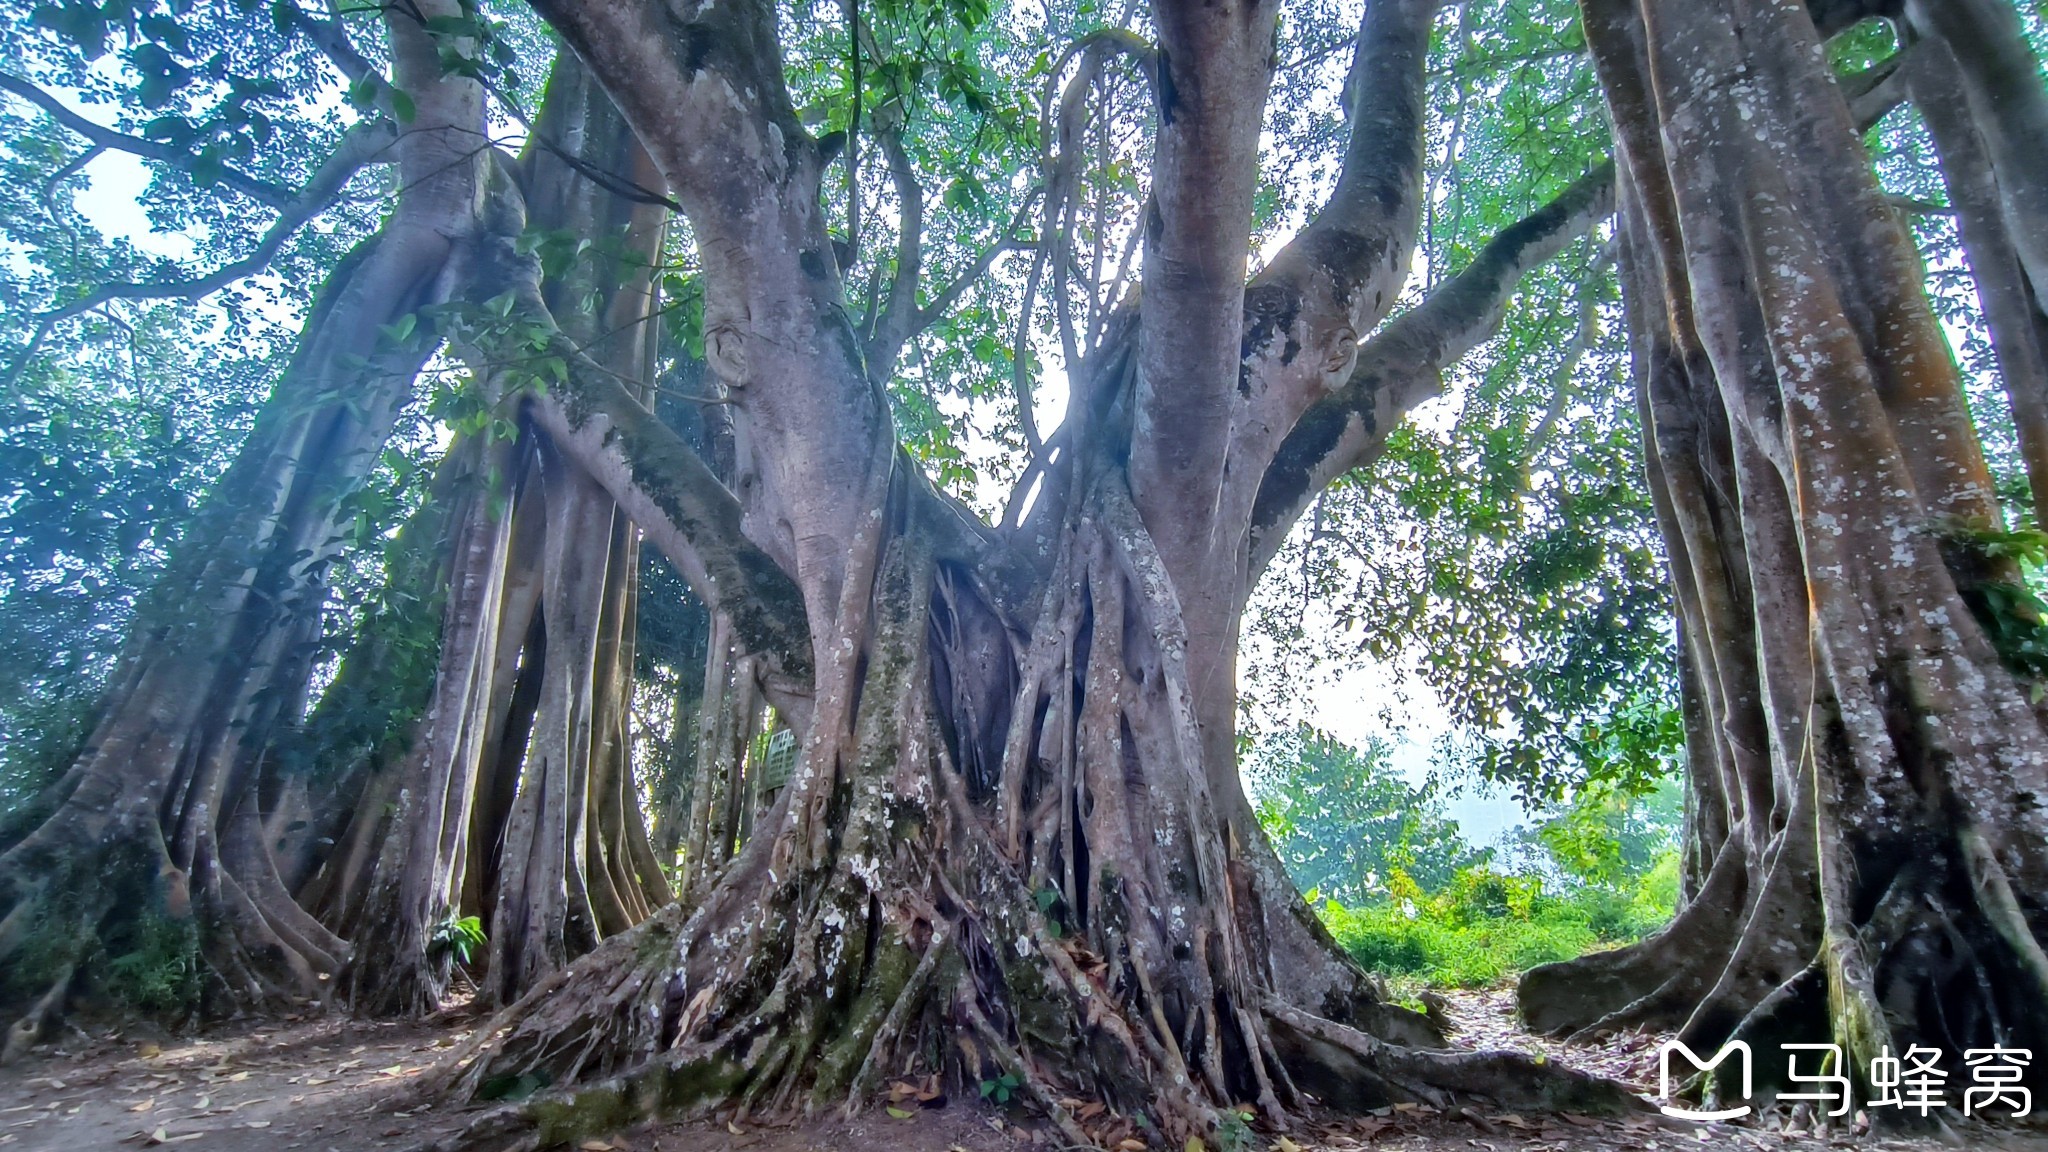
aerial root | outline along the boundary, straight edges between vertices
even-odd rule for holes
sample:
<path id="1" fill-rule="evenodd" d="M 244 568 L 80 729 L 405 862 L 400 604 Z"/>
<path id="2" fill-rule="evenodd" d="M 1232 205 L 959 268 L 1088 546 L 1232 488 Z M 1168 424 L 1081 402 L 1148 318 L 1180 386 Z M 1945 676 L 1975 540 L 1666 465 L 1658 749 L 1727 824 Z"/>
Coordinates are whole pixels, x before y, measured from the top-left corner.
<path id="1" fill-rule="evenodd" d="M 873 1088 L 880 1074 L 878 1070 L 912 1016 L 926 1005 L 941 957 L 951 948 L 951 930 L 943 921 L 935 930 L 932 939 L 874 1035 L 865 1058 L 850 1082 L 843 1113 L 850 1118 L 858 1109 L 863 1099 Z"/>
<path id="2" fill-rule="evenodd" d="M 9 1064 L 24 1056 L 33 1045 L 40 1040 L 49 1021 L 59 1013 L 75 971 L 75 964 L 66 964 L 51 985 L 24 1016 L 9 1029 L 4 1045 L 0 1050 L 0 1065 Z"/>

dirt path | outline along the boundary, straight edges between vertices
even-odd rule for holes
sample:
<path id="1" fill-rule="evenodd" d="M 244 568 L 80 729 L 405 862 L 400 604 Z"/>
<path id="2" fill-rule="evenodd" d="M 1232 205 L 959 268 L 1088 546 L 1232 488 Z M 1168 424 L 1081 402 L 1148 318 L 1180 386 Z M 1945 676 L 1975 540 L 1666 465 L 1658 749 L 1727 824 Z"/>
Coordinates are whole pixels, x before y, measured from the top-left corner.
<path id="1" fill-rule="evenodd" d="M 421 1148 L 462 1128 L 475 1109 L 404 1110 L 407 1083 L 475 1024 L 391 1024 L 318 1017 L 224 1028 L 194 1039 L 80 1034 L 0 1072 L 0 1152 L 114 1152 L 168 1144 L 205 1152 L 369 1152 Z M 1768 1149 L 1815 1152 L 1828 1148 L 1929 1149 L 1942 1145 L 1837 1131 L 1831 1138 L 1754 1128 L 1663 1126 L 1650 1118 L 1611 1123 L 1590 1118 L 1441 1113 L 1404 1106 L 1378 1115 L 1304 1126 L 1286 1136 L 1302 1152 L 1400 1152 L 1618 1150 Z M 850 1121 L 834 1115 L 791 1126 L 730 1125 L 721 1120 L 652 1125 L 582 1146 L 588 1152 L 1051 1152 L 1059 1145 L 1033 1118 L 959 1101 L 936 1109 L 905 1097 L 896 1117 L 879 1106 Z M 1514 1025 L 1510 992 L 1453 993 L 1442 1006 L 1462 1045 L 1519 1048 L 1651 1089 L 1655 1037 L 1618 1036 L 1596 1046 L 1563 1045 L 1529 1036 Z M 1966 1135 L 1971 1148 L 2048 1152 L 2048 1135 L 1979 1130 Z M 1288 1148 L 1267 1134 L 1256 1146 Z"/>

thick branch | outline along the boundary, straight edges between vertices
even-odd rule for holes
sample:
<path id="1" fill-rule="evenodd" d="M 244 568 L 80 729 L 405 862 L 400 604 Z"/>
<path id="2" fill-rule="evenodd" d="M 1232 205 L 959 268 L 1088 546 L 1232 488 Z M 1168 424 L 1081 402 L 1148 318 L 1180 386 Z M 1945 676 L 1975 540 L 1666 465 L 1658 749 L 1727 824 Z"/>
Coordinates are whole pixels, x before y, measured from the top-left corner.
<path id="1" fill-rule="evenodd" d="M 1417 307 L 1392 322 L 1366 344 L 1346 385 L 1310 409 L 1289 434 L 1264 477 L 1254 512 L 1250 569 L 1254 581 L 1315 495 L 1338 476 L 1369 461 L 1385 443 L 1386 436 L 1412 406 L 1440 392 L 1442 370 L 1494 331 L 1521 276 L 1555 257 L 1564 247 L 1614 211 L 1614 168 L 1610 162 L 1576 181 L 1543 207 L 1497 234 L 1460 273 L 1443 282 Z"/>
<path id="2" fill-rule="evenodd" d="M 166 143 L 128 135 L 98 124 L 66 107 L 54 96 L 27 80 L 9 73 L 0 72 L 0 89 L 13 94 L 42 109 L 61 125 L 99 148 L 125 152 L 166 164 L 189 174 L 198 157 L 194 154 Z M 283 186 L 256 178 L 224 165 L 218 177 L 219 182 L 281 211 L 288 211 L 301 196 Z"/>
<path id="3" fill-rule="evenodd" d="M 1408 274 L 1422 203 L 1426 69 L 1430 31 L 1440 0 L 1380 0 L 1367 6 L 1347 82 L 1345 107 L 1352 125 L 1337 186 L 1315 217 L 1275 258 L 1246 293 L 1242 352 L 1247 383 L 1263 404 L 1231 446 L 1232 456 L 1262 470 L 1280 445 L 1279 437 L 1311 405 L 1341 384 L 1352 367 L 1360 339 L 1385 317 Z"/>
<path id="4" fill-rule="evenodd" d="M 619 506 L 690 582 L 694 591 L 714 610 L 728 614 L 745 649 L 776 658 L 785 674 L 806 681 L 811 669 L 810 641 L 800 591 L 770 557 L 742 534 L 740 504 L 688 445 L 633 397 L 623 383 L 592 361 L 556 330 L 548 353 L 568 362 L 568 385 L 530 398 L 527 406 L 536 424 L 601 484 Z"/>

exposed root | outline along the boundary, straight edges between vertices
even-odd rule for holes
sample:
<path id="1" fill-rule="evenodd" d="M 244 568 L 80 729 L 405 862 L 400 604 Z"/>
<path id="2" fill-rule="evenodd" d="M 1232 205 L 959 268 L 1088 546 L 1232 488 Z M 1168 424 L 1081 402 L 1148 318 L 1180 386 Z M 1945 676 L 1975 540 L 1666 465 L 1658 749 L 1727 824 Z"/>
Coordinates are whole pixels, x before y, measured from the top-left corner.
<path id="1" fill-rule="evenodd" d="M 42 1038 L 49 1024 L 59 1013 L 75 972 L 75 965 L 66 964 L 57 978 L 43 995 L 39 997 L 29 1011 L 8 1030 L 4 1046 L 0 1048 L 0 1065 L 6 1065 L 19 1059 Z"/>
<path id="2" fill-rule="evenodd" d="M 810 732 L 787 791 L 691 912 L 672 906 L 536 987 L 420 1085 L 426 1094 L 523 1101 L 479 1122 L 457 1148 L 496 1146 L 525 1128 L 543 1144 L 584 1140 L 648 1118 L 736 1108 L 739 1116 L 860 1108 L 890 1075 L 935 1075 L 965 1096 L 994 1079 L 1079 1147 L 1140 1116 L 1169 1144 L 1213 1136 L 1246 1100 L 1277 1130 L 1314 1094 L 1344 1106 L 1404 1100 L 1493 1102 L 1524 1109 L 1616 1110 L 1630 1105 L 1625 1089 L 1513 1055 L 1401 1049 L 1282 1001 L 1264 940 L 1268 895 L 1233 851 L 1207 787 L 1172 596 L 1127 499 L 1098 495 L 1064 539 L 1054 567 L 1072 577 L 1044 600 L 1028 651 L 969 582 L 942 577 L 918 532 L 872 533 L 880 558 L 853 557 L 836 620 L 848 641 L 823 648 Z M 1322 972 L 1315 994 L 1355 1014 L 1371 1012 L 1369 979 Z M 1306 933 L 1295 942 L 1336 965 L 1342 956 Z M 1070 1103 L 1079 1098 L 1104 1105 L 1085 1123 Z"/>
<path id="3" fill-rule="evenodd" d="M 1513 1052 L 1484 1052 L 1413 1049 L 1387 1044 L 1355 1029 L 1311 1015 L 1276 999 L 1266 1003 L 1265 1013 L 1297 1082 L 1331 1106 L 1358 1111 L 1401 1102 L 1426 1103 L 1440 1108 L 1479 1102 L 1504 1110 L 1609 1114 L 1648 1111 L 1651 1107 L 1620 1084 Z"/>

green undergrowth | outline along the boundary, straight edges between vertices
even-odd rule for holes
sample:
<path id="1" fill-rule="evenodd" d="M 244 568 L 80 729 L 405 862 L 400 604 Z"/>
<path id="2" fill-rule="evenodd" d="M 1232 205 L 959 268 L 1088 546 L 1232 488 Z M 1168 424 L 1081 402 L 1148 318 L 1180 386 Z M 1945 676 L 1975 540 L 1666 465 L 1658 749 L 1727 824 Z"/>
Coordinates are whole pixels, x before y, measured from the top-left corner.
<path id="1" fill-rule="evenodd" d="M 1347 952 L 1364 966 L 1403 985 L 1467 988 L 1492 986 L 1539 965 L 1629 943 L 1650 934 L 1670 918 L 1677 891 L 1677 856 L 1672 852 L 1631 885 L 1571 884 L 1548 892 L 1541 877 L 1505 874 L 1480 865 L 1462 869 L 1436 893 L 1426 892 L 1403 877 L 1395 877 L 1393 896 L 1356 907 L 1326 899 L 1318 909 L 1324 922 Z"/>
<path id="2" fill-rule="evenodd" d="M 149 846 L 119 841 L 103 847 L 87 865 L 49 862 L 40 870 L 45 882 L 31 897 L 18 945 L 0 969 L 0 1015 L 19 1013 L 63 979 L 73 1007 L 112 1017 L 146 1017 L 172 1026 L 192 1020 L 201 1009 L 205 993 L 198 924 L 192 917 L 169 915 Z M 108 916 L 108 909 L 123 909 L 124 915 Z"/>

